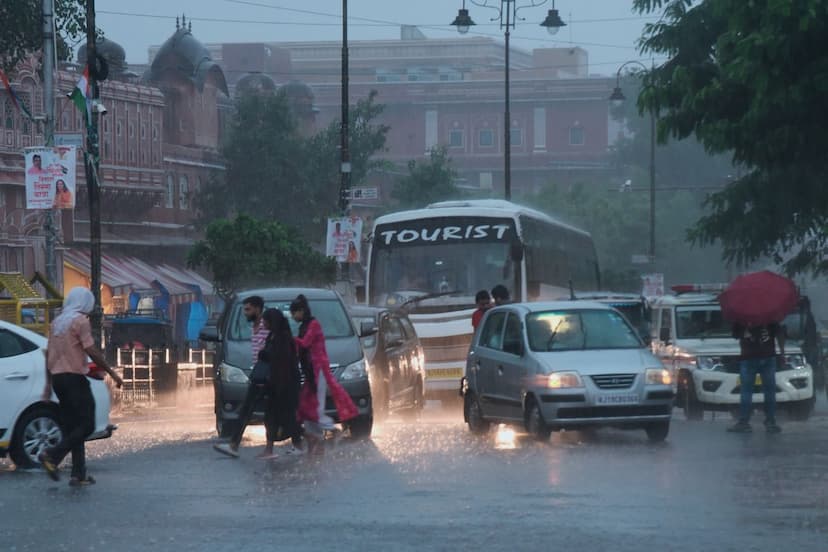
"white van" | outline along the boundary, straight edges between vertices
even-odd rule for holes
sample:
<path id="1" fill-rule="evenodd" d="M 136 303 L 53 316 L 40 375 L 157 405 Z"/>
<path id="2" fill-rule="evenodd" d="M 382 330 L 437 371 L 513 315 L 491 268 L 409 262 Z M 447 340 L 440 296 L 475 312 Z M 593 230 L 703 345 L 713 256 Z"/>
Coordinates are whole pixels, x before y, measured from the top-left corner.
<path id="1" fill-rule="evenodd" d="M 45 385 L 45 351 L 48 340 L 41 335 L 7 322 L 0 321 L 0 458 L 9 455 L 18 468 L 33 468 L 39 465 L 38 456 L 44 449 L 55 446 L 62 438 L 57 400 L 53 392 L 50 401 L 43 401 L 42 396 Z M 109 438 L 116 427 L 109 424 L 110 406 L 110 396 L 108 388 L 103 381 L 89 378 L 95 403 L 95 431 L 88 440 Z"/>
<path id="2" fill-rule="evenodd" d="M 705 410 L 735 412 L 739 407 L 741 386 L 739 361 L 740 349 L 738 341 L 732 337 L 731 324 L 723 320 L 717 297 L 720 286 L 675 286 L 676 294 L 658 298 L 652 301 L 652 350 L 665 367 L 673 371 L 676 390 L 676 404 L 683 409 L 689 420 L 702 420 Z M 800 348 L 788 342 L 783 364 L 778 365 L 776 378 L 778 410 L 786 410 L 793 419 L 808 420 L 814 407 L 815 399 L 812 368 L 807 364 Z M 753 403 L 759 408 L 763 402 L 761 379 L 758 375 L 754 385 Z"/>

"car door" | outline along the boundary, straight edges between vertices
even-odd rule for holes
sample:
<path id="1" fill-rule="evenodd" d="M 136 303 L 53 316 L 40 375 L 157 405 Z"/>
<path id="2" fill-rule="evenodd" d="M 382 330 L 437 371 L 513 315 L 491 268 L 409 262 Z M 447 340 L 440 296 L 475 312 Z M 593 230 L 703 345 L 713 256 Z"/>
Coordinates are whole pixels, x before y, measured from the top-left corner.
<path id="1" fill-rule="evenodd" d="M 525 361 L 525 340 L 523 336 L 523 326 L 519 314 L 515 312 L 510 312 L 507 317 L 504 330 L 503 349 L 503 356 L 496 369 L 497 386 L 504 390 L 501 398 L 502 408 L 502 417 L 519 420 L 523 420 L 523 395 L 524 381 L 527 376 L 527 371 Z"/>
<path id="2" fill-rule="evenodd" d="M 36 377 L 35 371 L 39 365 L 42 370 L 45 363 L 36 361 L 36 355 L 43 355 L 36 345 L 8 330 L 0 328 L 0 440 L 7 441 L 16 419 L 17 414 L 30 402 L 37 400 L 37 395 L 40 391 L 33 388 L 36 379 L 44 380 Z"/>
<path id="3" fill-rule="evenodd" d="M 498 388 L 497 367 L 502 360 L 503 352 L 503 334 L 507 312 L 503 311 L 489 313 L 485 320 L 475 352 L 476 357 L 473 362 L 472 369 L 475 373 L 476 387 L 481 408 L 485 416 L 496 417 L 500 416 L 501 406 L 498 401 L 503 391 Z"/>
<path id="4" fill-rule="evenodd" d="M 398 318 L 389 315 L 383 318 L 382 324 L 383 344 L 385 356 L 388 368 L 389 386 L 389 390 L 391 402 L 397 402 L 404 390 L 405 383 L 404 378 L 404 372 L 405 366 L 404 353 L 405 343 L 403 331 Z"/>
<path id="5" fill-rule="evenodd" d="M 405 368 L 403 372 L 404 383 L 403 387 L 406 397 L 410 398 L 413 403 L 417 398 L 412 394 L 417 383 L 416 379 L 418 374 L 417 367 L 419 361 L 418 340 L 416 332 L 408 319 L 404 317 L 397 318 L 402 326 L 405 339 L 404 353 L 405 357 Z"/>

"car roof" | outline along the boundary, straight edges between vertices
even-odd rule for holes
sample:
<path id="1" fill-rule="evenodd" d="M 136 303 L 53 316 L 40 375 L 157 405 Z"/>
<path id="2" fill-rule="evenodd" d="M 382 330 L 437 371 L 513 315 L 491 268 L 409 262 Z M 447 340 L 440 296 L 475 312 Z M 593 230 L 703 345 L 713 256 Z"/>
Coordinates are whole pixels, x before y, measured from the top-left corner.
<path id="1" fill-rule="evenodd" d="M 614 302 L 645 302 L 645 299 L 641 295 L 633 293 L 626 293 L 607 291 L 592 291 L 590 292 L 580 292 L 576 293 L 576 299 L 581 300 L 587 300 L 603 302 L 607 301 Z"/>
<path id="2" fill-rule="evenodd" d="M 576 301 L 569 300 L 565 301 L 551 301 L 518 303 L 512 303 L 496 307 L 492 310 L 507 310 L 510 308 L 517 308 L 522 310 L 527 313 L 561 310 L 612 310 L 612 307 L 604 303 L 592 301 L 574 300 Z"/>
<path id="3" fill-rule="evenodd" d="M 0 329 L 5 329 L 22 337 L 32 342 L 39 347 L 44 348 L 46 347 L 48 342 L 47 338 L 30 330 L 8 322 L 0 320 Z"/>
<path id="4" fill-rule="evenodd" d="M 383 312 L 387 311 L 387 308 L 373 306 L 363 305 L 351 305 L 347 307 L 348 312 L 353 316 L 359 316 L 363 317 L 370 316 L 376 316 Z"/>
<path id="5" fill-rule="evenodd" d="M 249 297 L 259 295 L 265 300 L 290 300 L 295 299 L 300 294 L 305 296 L 308 300 L 335 299 L 340 298 L 335 290 L 324 288 L 303 288 L 281 287 L 276 287 L 272 288 L 264 288 L 245 290 L 238 293 L 236 300 L 240 302 Z"/>
<path id="6" fill-rule="evenodd" d="M 652 301 L 652 306 L 670 306 L 691 305 L 718 304 L 718 295 L 709 293 L 698 293 L 692 292 L 673 295 L 668 295 L 662 296 Z"/>

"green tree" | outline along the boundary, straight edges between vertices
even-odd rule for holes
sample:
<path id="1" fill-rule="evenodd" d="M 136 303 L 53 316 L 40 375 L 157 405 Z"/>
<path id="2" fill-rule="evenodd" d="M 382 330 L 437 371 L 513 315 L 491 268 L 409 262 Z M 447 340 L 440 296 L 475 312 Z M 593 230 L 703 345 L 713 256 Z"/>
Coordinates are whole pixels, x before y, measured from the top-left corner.
<path id="1" fill-rule="evenodd" d="M 428 153 L 428 158 L 422 161 L 412 160 L 408 163 L 409 174 L 398 181 L 392 192 L 392 197 L 404 208 L 412 208 L 423 207 L 433 202 L 455 198 L 461 193 L 455 183 L 456 173 L 451 166 L 451 161 L 445 146 L 438 146 L 431 149 Z"/>
<path id="2" fill-rule="evenodd" d="M 624 192 L 615 187 L 609 188 L 604 180 L 579 182 L 570 186 L 550 184 L 530 201 L 533 206 L 555 217 L 587 230 L 592 234 L 602 274 L 602 287 L 618 291 L 641 291 L 640 273 L 652 271 L 664 273 L 667 282 L 691 281 L 708 282 L 723 278 L 724 272 L 715 250 L 696 249 L 691 251 L 686 241 L 686 231 L 700 215 L 704 193 L 686 190 L 674 190 L 662 192 L 656 196 L 657 229 L 656 238 L 656 261 L 654 265 L 634 265 L 631 256 L 646 254 L 649 243 L 649 200 L 647 187 Z"/>
<path id="3" fill-rule="evenodd" d="M 271 285 L 323 285 L 333 282 L 335 274 L 335 265 L 333 261 L 312 249 L 299 235 L 297 231 L 278 222 L 263 221 L 241 214 L 231 220 L 225 219 L 215 220 L 207 226 L 205 238 L 194 245 L 188 255 L 188 265 L 193 268 L 206 267 L 212 274 L 215 287 L 218 293 L 225 297 L 244 287 Z"/>
<path id="4" fill-rule="evenodd" d="M 315 136 L 306 139 L 300 134 L 286 97 L 282 93 L 274 95 L 247 94 L 239 98 L 227 138 L 221 150 L 227 170 L 210 178 L 196 202 L 200 217 L 200 226 L 206 226 L 210 221 L 237 213 L 246 213 L 258 218 L 279 221 L 297 229 L 311 242 L 320 241 L 324 235 L 325 219 L 337 211 L 340 167 L 339 156 L 339 126 L 336 121 Z M 366 99 L 359 101 L 353 110 L 351 142 L 352 154 L 352 184 L 358 185 L 378 162 L 373 158 L 376 153 L 383 150 L 388 127 L 375 123 L 383 107 L 375 103 L 373 93 Z"/>
<path id="5" fill-rule="evenodd" d="M 41 10 L 42 12 L 42 0 L 7 0 L 0 3 L 0 66 L 7 72 L 12 70 L 26 55 L 41 50 L 43 40 Z M 76 41 L 86 32 L 85 9 L 85 0 L 55 0 L 55 23 L 58 33 L 58 57 L 65 60 L 71 59 L 71 48 L 65 41 Z"/>
<path id="6" fill-rule="evenodd" d="M 700 219 L 689 234 L 698 245 L 722 241 L 725 260 L 746 263 L 768 256 L 784 264 L 789 272 L 828 270 L 826 227 L 828 223 L 828 196 L 822 187 L 828 173 L 828 159 L 825 155 L 828 109 L 824 101 L 828 87 L 828 0 L 746 2 L 742 0 L 633 0 L 639 12 L 664 11 L 659 21 L 646 26 L 642 42 L 642 51 L 669 58 L 649 74 L 638 104 L 643 109 L 656 109 L 660 115 L 659 138 L 696 136 L 709 153 L 730 153 L 735 164 L 744 168 L 744 174 L 722 191 L 712 195 L 706 202 L 711 211 Z"/>

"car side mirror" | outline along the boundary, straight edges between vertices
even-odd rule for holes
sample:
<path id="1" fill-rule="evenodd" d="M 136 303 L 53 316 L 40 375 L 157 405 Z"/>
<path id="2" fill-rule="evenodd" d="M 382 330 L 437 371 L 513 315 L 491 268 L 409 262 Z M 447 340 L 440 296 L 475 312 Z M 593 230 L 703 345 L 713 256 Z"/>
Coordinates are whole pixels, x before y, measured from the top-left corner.
<path id="1" fill-rule="evenodd" d="M 660 340 L 665 343 L 669 343 L 671 339 L 671 332 L 670 328 L 668 328 L 664 327 L 660 329 Z"/>
<path id="2" fill-rule="evenodd" d="M 208 326 L 201 329 L 199 333 L 199 340 L 206 342 L 214 342 L 212 343 L 220 342 L 221 340 L 217 327 L 213 326 Z"/>
<path id="3" fill-rule="evenodd" d="M 511 343 L 505 343 L 503 349 L 506 353 L 515 355 L 521 357 L 523 356 L 524 352 L 522 344 L 518 342 Z"/>
<path id="4" fill-rule="evenodd" d="M 356 285 L 355 288 L 355 299 L 357 303 L 366 303 L 366 287 L 363 285 Z"/>
<path id="5" fill-rule="evenodd" d="M 362 322 L 360 325 L 360 338 L 368 337 L 374 335 L 378 333 L 378 329 L 375 323 L 369 322 Z"/>

